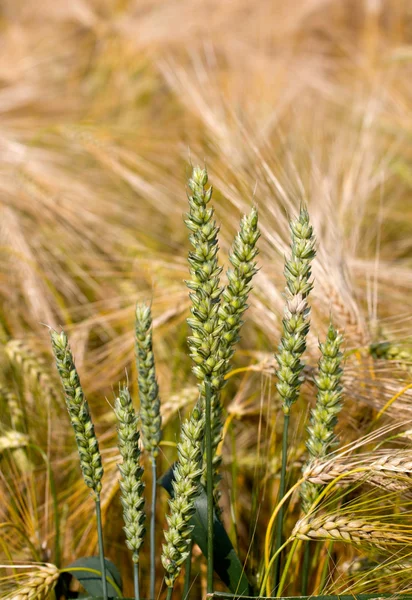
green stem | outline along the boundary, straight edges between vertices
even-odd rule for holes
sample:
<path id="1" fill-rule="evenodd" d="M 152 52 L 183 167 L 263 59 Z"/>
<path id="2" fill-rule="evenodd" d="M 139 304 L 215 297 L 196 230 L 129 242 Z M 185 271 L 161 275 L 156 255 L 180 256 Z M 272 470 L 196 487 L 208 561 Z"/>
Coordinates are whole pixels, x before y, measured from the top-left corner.
<path id="1" fill-rule="evenodd" d="M 152 455 L 152 486 L 151 509 L 150 534 L 150 599 L 154 600 L 155 596 L 156 555 L 155 540 L 155 530 L 156 508 L 157 475 L 156 466 L 156 458 Z"/>
<path id="2" fill-rule="evenodd" d="M 291 540 L 292 539 L 289 539 L 285 541 L 285 542 L 276 552 L 272 557 L 265 572 L 263 580 L 261 586 L 259 594 L 259 598 L 265 596 L 265 590 L 269 575 L 269 574 L 274 562 L 278 556 L 280 552 L 284 549 Z"/>
<path id="3" fill-rule="evenodd" d="M 321 579 L 319 587 L 319 594 L 322 594 L 327 578 L 328 574 L 329 568 L 330 557 L 333 550 L 334 543 L 335 542 L 331 541 L 328 546 L 327 551 L 327 555 L 325 559 L 321 575 Z"/>
<path id="4" fill-rule="evenodd" d="M 294 553 L 299 542 L 299 539 L 296 538 L 293 543 L 292 547 L 289 552 L 285 566 L 283 570 L 281 579 L 278 588 L 277 593 L 277 597 L 280 597 L 282 590 L 283 590 L 287 574 L 289 570 Z"/>
<path id="5" fill-rule="evenodd" d="M 279 549 L 282 544 L 282 536 L 284 512 L 284 507 L 283 504 L 277 516 L 276 525 L 275 550 L 276 558 L 274 565 L 274 591 L 278 590 L 280 576 L 281 556 Z M 284 413 L 284 423 L 282 441 L 282 453 L 281 474 L 278 498 L 281 499 L 284 497 L 286 490 L 286 474 L 287 460 L 288 440 L 289 418 L 289 413 Z"/>
<path id="6" fill-rule="evenodd" d="M 213 460 L 211 411 L 211 394 L 212 396 L 210 381 L 206 379 L 205 384 L 205 394 L 206 404 L 205 408 L 206 412 L 206 454 L 207 496 L 207 577 L 207 594 L 213 594 Z"/>
<path id="7" fill-rule="evenodd" d="M 60 526 L 59 505 L 53 471 L 47 454 L 36 444 L 31 443 L 27 445 L 40 454 L 46 465 L 47 469 L 51 495 L 53 504 L 54 528 L 54 563 L 57 567 L 61 566 L 60 537 Z"/>
<path id="8" fill-rule="evenodd" d="M 108 594 L 106 576 L 106 570 L 104 554 L 103 537 L 102 525 L 101 512 L 100 495 L 97 493 L 95 500 L 96 508 L 97 526 L 99 549 L 100 560 L 101 566 L 101 573 L 103 593 L 104 600 L 108 600 Z"/>
<path id="9" fill-rule="evenodd" d="M 173 587 L 168 587 L 166 600 L 171 600 L 173 591 Z"/>
<path id="10" fill-rule="evenodd" d="M 185 562 L 185 575 L 184 582 L 183 595 L 182 596 L 183 600 L 188 600 L 188 596 L 190 591 L 191 573 L 192 553 L 193 540 L 191 538 L 190 543 L 188 550 L 189 552 Z"/>
<path id="11" fill-rule="evenodd" d="M 311 556 L 310 555 L 310 541 L 306 541 L 304 549 L 303 567 L 302 574 L 302 586 L 301 595 L 306 596 L 307 594 L 309 574 L 310 560 Z"/>
<path id="12" fill-rule="evenodd" d="M 135 600 L 140 600 L 139 585 L 139 563 L 134 562 L 133 568 L 134 572 L 134 588 Z"/>

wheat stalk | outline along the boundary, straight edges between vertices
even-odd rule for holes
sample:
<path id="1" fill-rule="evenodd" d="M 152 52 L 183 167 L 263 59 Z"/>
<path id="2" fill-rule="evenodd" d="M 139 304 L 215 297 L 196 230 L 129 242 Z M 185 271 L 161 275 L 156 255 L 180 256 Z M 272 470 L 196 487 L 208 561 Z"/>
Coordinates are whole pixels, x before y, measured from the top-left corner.
<path id="1" fill-rule="evenodd" d="M 298 218 L 290 222 L 290 226 L 292 238 L 290 259 L 286 259 L 284 271 L 286 282 L 286 288 L 285 292 L 286 302 L 282 323 L 283 331 L 278 351 L 275 357 L 278 364 L 276 372 L 278 379 L 276 386 L 282 401 L 284 419 L 282 441 L 282 458 L 279 491 L 279 498 L 284 497 L 286 489 L 286 475 L 289 423 L 291 406 L 297 401 L 303 380 L 302 372 L 304 365 L 301 359 L 306 347 L 306 339 L 310 326 L 310 310 L 307 300 L 309 294 L 313 286 L 311 279 L 311 262 L 315 256 L 315 240 L 308 213 L 305 209 L 301 208 Z M 284 510 L 283 505 L 278 514 L 276 524 L 274 576 L 275 590 L 279 585 L 283 519 Z M 265 544 L 265 561 L 267 566 L 269 559 L 268 544 Z M 269 580 L 267 592 L 270 593 Z"/>
<path id="2" fill-rule="evenodd" d="M 145 520 L 143 492 L 145 487 L 142 478 L 143 470 L 140 465 L 139 433 L 137 429 L 138 418 L 134 410 L 131 397 L 127 388 L 123 386 L 115 402 L 115 411 L 118 422 L 118 444 L 122 460 L 119 468 L 121 475 L 120 483 L 121 495 L 121 501 L 123 508 L 123 516 L 125 524 L 124 530 L 126 535 L 126 545 L 132 552 L 132 557 L 134 565 L 135 591 L 135 599 L 139 599 L 139 581 L 138 574 L 139 552 L 144 539 L 145 530 L 144 525 Z"/>
<path id="3" fill-rule="evenodd" d="M 154 355 L 152 344 L 152 317 L 150 307 L 143 303 L 136 306 L 135 317 L 135 340 L 140 406 L 140 413 L 144 446 L 150 454 L 152 466 L 152 486 L 150 534 L 150 598 L 153 600 L 155 596 L 155 563 L 156 559 L 155 552 L 155 535 L 157 464 L 156 459 L 158 455 L 161 436 L 161 423 L 159 389 L 156 376 Z"/>
<path id="4" fill-rule="evenodd" d="M 104 556 L 102 522 L 101 516 L 100 495 L 102 487 L 103 468 L 97 439 L 94 430 L 94 426 L 90 414 L 88 404 L 83 392 L 65 331 L 58 333 L 51 329 L 51 341 L 57 367 L 65 394 L 66 404 L 74 431 L 80 459 L 80 465 L 86 485 L 93 490 L 96 510 L 102 585 L 104 599 L 107 600 L 108 594 L 106 576 L 106 568 Z"/>

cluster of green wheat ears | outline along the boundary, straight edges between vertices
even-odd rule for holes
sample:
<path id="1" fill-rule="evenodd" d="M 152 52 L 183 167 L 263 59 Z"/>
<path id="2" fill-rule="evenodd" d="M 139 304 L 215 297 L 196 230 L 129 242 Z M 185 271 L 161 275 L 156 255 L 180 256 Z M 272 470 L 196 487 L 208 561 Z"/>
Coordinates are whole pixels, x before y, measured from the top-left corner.
<path id="1" fill-rule="evenodd" d="M 277 391 L 282 401 L 283 419 L 282 454 L 278 497 L 266 530 L 263 568 L 257 577 L 254 591 L 260 596 L 281 595 L 286 586 L 296 549 L 303 545 L 301 593 L 306 596 L 313 552 L 312 541 L 344 542 L 372 549 L 382 569 L 376 577 L 384 577 L 394 569 L 399 573 L 409 568 L 409 554 L 401 551 L 412 542 L 412 525 L 404 524 L 410 508 L 406 499 L 396 512 L 392 507 L 399 496 L 408 492 L 412 461 L 407 452 L 381 451 L 378 443 L 374 452 L 362 454 L 358 449 L 380 437 L 374 433 L 339 450 L 334 430 L 342 405 L 343 337 L 330 322 L 325 340 L 321 340 L 318 369 L 313 379 L 317 389 L 317 399 L 307 426 L 307 459 L 300 479 L 288 489 L 287 470 L 289 418 L 306 377 L 304 356 L 310 323 L 311 264 L 316 254 L 315 237 L 307 209 L 302 206 L 297 217 L 290 221 L 291 242 L 290 253 L 285 260 L 285 304 L 282 335 L 276 354 Z M 230 252 L 226 288 L 220 284 L 221 268 L 218 261 L 218 229 L 210 203 L 212 194 L 206 169 L 195 167 L 189 180 L 189 208 L 185 222 L 189 230 L 192 249 L 189 255 L 190 278 L 187 282 L 191 303 L 189 349 L 199 390 L 198 399 L 188 418 L 182 423 L 173 472 L 172 492 L 161 554 L 168 600 L 172 597 L 174 587 L 183 567 L 185 572 L 184 599 L 190 588 L 193 518 L 199 493 L 204 488 L 207 498 L 207 592 L 214 592 L 214 523 L 222 517 L 220 502 L 220 448 L 223 437 L 223 410 L 220 397 L 240 333 L 257 266 L 259 232 L 257 208 L 244 216 Z M 163 584 L 156 578 L 155 515 L 156 504 L 157 460 L 162 433 L 161 404 L 152 343 L 152 319 L 150 305 L 140 303 L 136 306 L 135 339 L 140 408 L 136 411 L 127 385 L 121 385 L 114 406 L 117 422 L 121 499 L 127 548 L 132 552 L 135 600 L 139 600 L 139 559 L 146 532 L 145 489 L 142 452 L 149 453 L 152 467 L 152 483 L 150 512 L 150 599 L 157 598 Z M 51 342 L 77 444 L 84 481 L 92 491 L 96 507 L 102 596 L 107 599 L 108 591 L 100 502 L 103 480 L 103 465 L 90 412 L 65 332 L 51 330 Z M 60 575 L 58 568 L 46 563 L 11 597 L 21 600 L 45 598 L 52 594 Z M 385 501 L 370 508 L 371 496 L 353 506 L 348 493 L 366 480 L 374 487 L 386 489 Z M 285 537 L 285 516 L 290 498 L 296 493 L 300 496 L 301 517 Z"/>

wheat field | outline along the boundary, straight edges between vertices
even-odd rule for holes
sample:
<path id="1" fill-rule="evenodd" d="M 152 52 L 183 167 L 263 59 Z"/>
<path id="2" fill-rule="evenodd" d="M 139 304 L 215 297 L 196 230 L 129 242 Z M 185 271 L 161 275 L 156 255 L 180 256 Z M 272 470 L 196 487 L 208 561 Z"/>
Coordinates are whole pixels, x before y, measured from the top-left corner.
<path id="1" fill-rule="evenodd" d="M 288 480 L 295 482 L 306 460 L 306 421 L 317 394 L 309 379 L 319 360 L 318 340 L 325 336 L 331 319 L 344 338 L 343 408 L 337 426 L 341 450 L 331 470 L 375 463 L 385 451 L 411 453 L 412 378 L 412 0 L 296 0 L 292 2 L 191 0 L 1 0 L 0 7 L 0 341 L 0 525 L 0 597 L 11 592 L 10 564 L 49 563 L 60 568 L 83 555 L 96 554 L 97 543 L 88 491 L 80 479 L 75 445 L 51 353 L 48 327 L 67 331 L 94 419 L 105 469 L 102 505 L 107 557 L 120 564 L 132 564 L 124 542 L 119 501 L 114 403 L 120 382 L 127 379 L 136 404 L 138 399 L 133 333 L 136 301 L 151 303 L 163 429 L 158 468 L 164 471 L 174 461 L 180 425 L 198 396 L 186 344 L 190 303 L 185 281 L 188 277 L 187 184 L 192 165 L 207 165 L 219 231 L 220 254 L 223 267 L 241 216 L 257 206 L 261 233 L 257 273 L 240 341 L 223 394 L 222 497 L 223 521 L 253 583 L 260 587 L 266 526 L 278 494 L 282 425 L 274 356 L 281 336 L 284 299 L 284 259 L 289 247 L 289 220 L 307 205 L 316 238 L 317 252 L 305 368 L 308 378 L 291 419 Z M 405 542 L 405 553 L 370 559 L 357 545 L 319 545 L 320 564 L 330 552 L 325 592 L 407 590 L 407 564 L 412 542 L 399 523 L 390 525 Z M 386 470 L 374 470 L 370 486 L 353 477 L 386 516 L 409 513 L 409 482 L 399 470 L 385 482 Z M 193 597 L 205 591 L 205 567 L 195 547 Z M 289 534 L 300 517 L 298 500 L 292 497 L 287 524 Z M 158 536 L 165 525 L 166 494 L 159 493 Z M 148 557 L 141 558 L 143 597 L 148 597 Z M 363 575 L 374 561 L 381 562 L 382 570 L 376 581 Z M 309 581 L 313 592 L 324 578 L 319 567 Z M 133 589 L 131 575 L 124 571 L 125 591 Z M 292 579 L 284 591 L 295 594 L 298 583 Z M 354 505 L 353 514 L 362 521 L 362 506 Z M 56 545 L 56 512 L 60 519 L 60 538 Z M 331 523 L 337 519 L 331 499 Z M 312 482 L 319 483 L 321 464 Z"/>

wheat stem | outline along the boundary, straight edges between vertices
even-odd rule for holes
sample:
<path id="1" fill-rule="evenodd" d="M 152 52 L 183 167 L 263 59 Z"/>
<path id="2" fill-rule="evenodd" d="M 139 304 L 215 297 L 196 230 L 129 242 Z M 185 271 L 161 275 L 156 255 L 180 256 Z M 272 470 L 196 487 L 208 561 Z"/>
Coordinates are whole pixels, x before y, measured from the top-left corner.
<path id="1" fill-rule="evenodd" d="M 150 599 L 154 600 L 155 596 L 155 584 L 156 562 L 155 532 L 156 510 L 157 475 L 157 469 L 156 458 L 152 456 L 152 478 L 151 507 L 150 530 Z"/>
<path id="2" fill-rule="evenodd" d="M 106 567 L 104 555 L 104 550 L 103 533 L 102 526 L 101 511 L 100 494 L 96 496 L 95 501 L 97 523 L 98 541 L 100 561 L 101 571 L 102 588 L 104 600 L 107 600 L 108 596 L 108 592 L 106 576 Z"/>
<path id="3" fill-rule="evenodd" d="M 210 382 L 207 378 L 205 381 L 205 423 L 206 433 L 205 437 L 206 445 L 206 470 L 207 486 L 206 490 L 207 494 L 207 594 L 213 594 L 213 547 L 214 539 L 213 516 L 213 458 L 212 435 L 212 415 L 211 398 L 212 394 Z"/>

